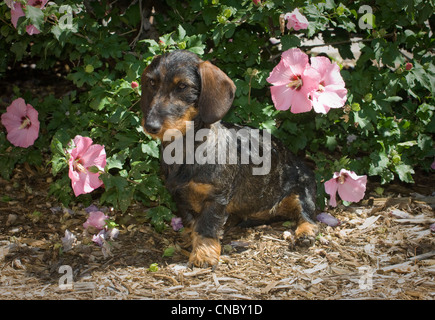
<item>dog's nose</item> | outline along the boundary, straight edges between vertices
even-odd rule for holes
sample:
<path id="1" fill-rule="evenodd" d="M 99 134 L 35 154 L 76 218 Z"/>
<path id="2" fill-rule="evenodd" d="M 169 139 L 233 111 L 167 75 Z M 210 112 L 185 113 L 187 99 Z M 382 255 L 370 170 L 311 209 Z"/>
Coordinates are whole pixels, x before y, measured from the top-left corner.
<path id="1" fill-rule="evenodd" d="M 154 134 L 158 133 L 161 129 L 161 124 L 157 121 L 148 121 L 148 119 L 145 123 L 145 130 L 150 133 L 153 134 Z"/>

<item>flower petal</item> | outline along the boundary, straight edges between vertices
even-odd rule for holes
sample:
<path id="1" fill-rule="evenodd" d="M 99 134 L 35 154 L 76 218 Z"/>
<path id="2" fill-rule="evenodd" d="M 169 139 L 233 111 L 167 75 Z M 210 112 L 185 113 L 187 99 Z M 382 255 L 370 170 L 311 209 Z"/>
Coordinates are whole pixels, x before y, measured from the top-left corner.
<path id="1" fill-rule="evenodd" d="M 337 205 L 336 199 L 336 195 L 338 188 L 338 183 L 335 177 L 332 178 L 324 183 L 325 192 L 330 195 L 330 200 L 329 204 L 334 207 Z"/>
<path id="2" fill-rule="evenodd" d="M 316 112 L 327 113 L 330 108 L 339 108 L 343 107 L 346 101 L 346 97 L 342 97 L 343 93 L 340 88 L 338 91 L 327 89 L 326 88 L 324 92 L 313 92 L 312 94 L 313 106 Z M 344 92 L 347 92 L 345 88 Z M 326 112 L 322 112 L 323 109 Z M 332 86 L 327 86 L 329 88 Z"/>
<path id="3" fill-rule="evenodd" d="M 103 170 L 106 164 L 106 154 L 103 146 L 96 144 L 94 145 L 90 145 L 87 149 L 85 153 L 81 155 L 81 157 L 82 163 L 85 168 L 88 168 L 95 165 L 96 166 L 101 170 Z"/>
<path id="4" fill-rule="evenodd" d="M 83 226 L 85 229 L 89 227 L 90 226 L 92 226 L 98 229 L 103 229 L 106 224 L 106 221 L 104 221 L 110 218 L 102 212 L 100 211 L 92 211 L 94 212 L 90 212 L 89 217 L 85 223 L 84 222 Z"/>
<path id="5" fill-rule="evenodd" d="M 303 72 L 301 76 L 303 83 L 301 90 L 303 92 L 308 96 L 310 92 L 319 88 L 319 83 L 321 79 L 319 72 L 315 69 L 308 65 Z"/>
<path id="6" fill-rule="evenodd" d="M 287 20 L 289 20 L 287 26 L 288 30 L 292 28 L 297 31 L 301 29 L 307 29 L 308 25 L 308 21 L 305 16 L 300 13 L 297 7 L 291 13 L 287 13 L 284 18 Z"/>
<path id="7" fill-rule="evenodd" d="M 303 92 L 299 91 L 300 92 L 292 90 L 294 92 L 292 96 L 291 104 L 291 108 L 290 110 L 291 112 L 297 114 L 295 113 L 309 112 L 312 108 L 312 102 L 309 98 L 308 100 L 308 95 Z"/>
<path id="8" fill-rule="evenodd" d="M 298 75 L 298 76 L 303 74 L 306 68 L 309 63 L 308 59 L 308 55 L 299 49 L 297 48 L 293 48 L 283 52 L 282 56 L 282 60 L 283 60 L 285 65 L 287 65 L 293 75 Z"/>
<path id="9" fill-rule="evenodd" d="M 291 77 L 294 75 L 289 67 L 284 61 L 281 57 L 281 61 L 274 68 L 267 79 L 265 80 L 274 85 L 287 85 L 290 81 Z"/>
<path id="10" fill-rule="evenodd" d="M 96 173 L 89 173 L 87 178 L 88 184 L 89 182 L 89 187 L 93 189 L 91 191 L 98 188 L 103 185 L 103 181 L 99 179 L 100 174 Z"/>
<path id="11" fill-rule="evenodd" d="M 40 33 L 40 29 L 39 31 L 34 25 L 29 25 L 27 26 L 26 27 L 26 31 L 29 35 L 38 34 Z"/>
<path id="12" fill-rule="evenodd" d="M 73 140 L 75 147 L 71 152 L 71 156 L 75 158 L 81 158 L 86 152 L 90 145 L 91 146 L 93 142 L 91 138 L 87 137 L 83 137 L 79 135 L 77 135 Z"/>
<path id="13" fill-rule="evenodd" d="M 325 212 L 323 212 L 316 216 L 316 218 L 317 220 L 324 223 L 328 225 L 328 226 L 335 227 L 341 224 L 341 221 L 329 214 Z"/>
<path id="14" fill-rule="evenodd" d="M 367 180 L 367 176 L 360 176 L 356 179 L 354 179 L 349 175 L 346 179 L 344 183 L 338 185 L 338 193 L 341 199 L 346 201 L 355 202 L 359 202 L 364 197 L 365 193 Z"/>
<path id="15" fill-rule="evenodd" d="M 311 96 L 312 98 L 312 104 L 313 108 L 316 113 L 321 113 L 326 114 L 330 109 L 328 106 L 323 103 L 319 101 L 319 99 L 322 94 L 316 93 L 318 92 L 313 92 Z"/>
<path id="16" fill-rule="evenodd" d="M 273 102 L 274 102 L 275 108 L 279 110 L 287 110 L 291 107 L 290 106 L 294 92 L 295 91 L 289 88 L 285 85 L 280 85 L 282 86 L 273 86 L 270 88 Z"/>
<path id="17" fill-rule="evenodd" d="M 25 15 L 21 4 L 17 2 L 15 2 L 13 8 L 12 10 L 11 8 L 11 21 L 14 27 L 17 28 L 17 23 L 19 18 Z"/>

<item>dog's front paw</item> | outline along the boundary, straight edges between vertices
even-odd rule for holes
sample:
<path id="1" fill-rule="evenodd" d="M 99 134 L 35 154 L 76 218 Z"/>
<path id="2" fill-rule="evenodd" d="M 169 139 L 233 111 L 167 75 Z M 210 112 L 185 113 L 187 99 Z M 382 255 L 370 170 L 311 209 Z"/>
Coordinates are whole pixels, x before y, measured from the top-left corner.
<path id="1" fill-rule="evenodd" d="M 218 239 L 208 238 L 201 236 L 194 232 L 192 234 L 192 251 L 189 258 L 189 265 L 192 266 L 207 268 L 208 267 L 216 268 L 219 262 L 221 247 Z"/>
<path id="2" fill-rule="evenodd" d="M 318 229 L 316 225 L 313 224 L 306 221 L 305 221 L 301 223 L 300 223 L 297 228 L 295 232 L 296 240 L 296 245 L 300 247 L 309 247 L 313 245 L 315 241 L 316 234 Z"/>

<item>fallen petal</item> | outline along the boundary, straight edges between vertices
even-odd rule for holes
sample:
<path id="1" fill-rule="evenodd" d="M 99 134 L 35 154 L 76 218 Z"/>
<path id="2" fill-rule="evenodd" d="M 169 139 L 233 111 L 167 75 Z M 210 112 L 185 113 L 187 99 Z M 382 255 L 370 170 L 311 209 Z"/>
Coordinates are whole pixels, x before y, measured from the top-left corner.
<path id="1" fill-rule="evenodd" d="M 63 246 L 64 253 L 72 249 L 76 241 L 76 237 L 73 233 L 66 229 L 65 232 L 65 236 L 62 238 L 61 239 Z"/>
<path id="2" fill-rule="evenodd" d="M 318 215 L 317 216 L 317 220 L 324 223 L 328 225 L 328 226 L 335 227 L 341 224 L 341 221 L 340 221 L 326 212 L 323 212 Z"/>

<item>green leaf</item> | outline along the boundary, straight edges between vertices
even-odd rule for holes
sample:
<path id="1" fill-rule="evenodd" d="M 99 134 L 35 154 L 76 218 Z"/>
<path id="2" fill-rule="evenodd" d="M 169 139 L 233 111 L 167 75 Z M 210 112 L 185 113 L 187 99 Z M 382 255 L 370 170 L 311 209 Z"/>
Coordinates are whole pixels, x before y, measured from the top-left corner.
<path id="1" fill-rule="evenodd" d="M 166 225 L 165 221 L 170 221 L 173 216 L 171 210 L 166 207 L 162 206 L 158 206 L 153 208 L 152 208 L 147 211 L 147 216 L 150 220 L 151 218 L 151 223 L 154 227 L 157 232 L 161 232 L 165 229 Z"/>
<path id="2" fill-rule="evenodd" d="M 10 49 L 16 56 L 16 58 L 18 61 L 22 59 L 24 54 L 26 51 L 27 47 L 27 43 L 23 41 L 16 41 L 18 42 L 14 42 L 11 46 Z"/>
<path id="3" fill-rule="evenodd" d="M 44 14 L 41 9 L 30 5 L 27 5 L 24 10 L 25 12 L 26 17 L 31 21 L 31 24 L 39 30 L 41 30 L 44 22 Z"/>
<path id="4" fill-rule="evenodd" d="M 395 166 L 395 170 L 398 175 L 400 180 L 404 182 L 410 183 L 414 183 L 414 181 L 411 175 L 415 173 L 413 169 L 410 165 L 407 165 L 402 163 Z"/>
<path id="5" fill-rule="evenodd" d="M 159 158 L 159 147 L 157 142 L 153 140 L 150 141 L 146 143 L 142 143 L 141 148 L 142 148 L 142 152 L 151 156 L 155 158 Z"/>
<path id="6" fill-rule="evenodd" d="M 88 170 L 89 172 L 94 173 L 99 173 L 100 171 L 100 169 L 96 166 L 94 165 L 88 168 Z"/>
<path id="7" fill-rule="evenodd" d="M 119 152 L 121 153 L 114 154 L 106 159 L 106 165 L 105 169 L 108 170 L 113 169 L 111 168 L 123 169 L 123 165 L 125 161 L 126 157 L 125 153 L 123 152 Z"/>
<path id="8" fill-rule="evenodd" d="M 114 176 L 110 174 L 106 173 L 99 176 L 104 181 L 105 191 L 101 197 L 100 201 L 103 203 L 108 202 L 115 206 L 115 207 L 123 212 L 127 210 L 131 203 L 135 189 L 134 186 L 130 185 L 127 179 L 121 176 Z"/>
<path id="9" fill-rule="evenodd" d="M 301 41 L 297 36 L 293 35 L 285 35 L 281 37 L 282 49 L 284 51 L 289 49 L 292 48 L 298 47 L 301 45 Z"/>
<path id="10" fill-rule="evenodd" d="M 114 221 L 110 219 L 106 219 L 108 220 L 105 220 L 107 228 L 110 229 L 111 229 L 115 228 L 119 226 L 119 224 L 118 224 Z"/>
<path id="11" fill-rule="evenodd" d="M 67 161 L 65 157 L 58 154 L 54 154 L 51 161 L 52 168 L 52 172 L 53 176 L 56 176 L 60 171 L 68 166 Z"/>
<path id="12" fill-rule="evenodd" d="M 175 251 L 175 247 L 171 247 L 173 246 L 169 247 L 165 249 L 163 254 L 162 257 L 172 257 L 174 255 Z"/>
<path id="13" fill-rule="evenodd" d="M 184 28 L 180 25 L 178 27 L 178 39 L 179 41 L 184 39 L 186 35 L 186 32 Z"/>

